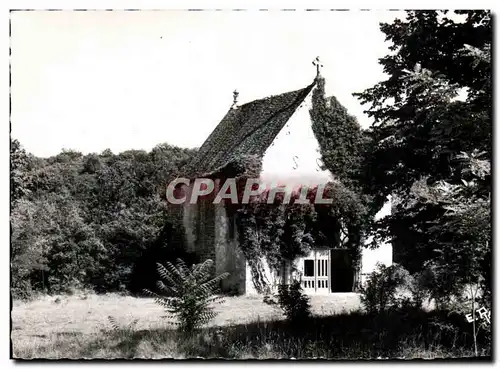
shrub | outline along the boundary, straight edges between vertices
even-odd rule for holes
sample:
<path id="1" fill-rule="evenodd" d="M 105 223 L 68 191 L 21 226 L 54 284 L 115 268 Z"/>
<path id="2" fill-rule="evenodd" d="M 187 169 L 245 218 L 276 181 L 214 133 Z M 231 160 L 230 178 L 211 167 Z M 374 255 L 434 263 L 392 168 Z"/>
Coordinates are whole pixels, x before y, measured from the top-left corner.
<path id="1" fill-rule="evenodd" d="M 156 303 L 164 307 L 168 313 L 167 318 L 177 318 L 176 324 L 181 332 L 190 335 L 198 328 L 212 320 L 217 314 L 211 304 L 224 302 L 221 296 L 216 296 L 221 281 L 229 276 L 227 272 L 212 278 L 212 273 L 213 261 L 209 259 L 200 264 L 195 264 L 190 268 L 187 267 L 184 261 L 178 258 L 176 267 L 168 261 L 164 266 L 158 263 L 157 270 L 161 280 L 157 282 L 158 294 L 145 289 L 147 295 L 154 297 Z"/>
<path id="2" fill-rule="evenodd" d="M 397 293 L 400 287 L 408 285 L 411 278 L 406 270 L 400 266 L 396 264 L 388 267 L 382 264 L 378 263 L 376 269 L 369 275 L 367 280 L 360 290 L 361 294 L 360 298 L 363 306 L 368 313 L 380 313 L 388 310 L 394 307 L 399 307 L 403 300 L 398 298 Z"/>
<path id="3" fill-rule="evenodd" d="M 408 289 L 411 294 L 410 302 L 412 307 L 418 308 L 422 308 L 425 300 L 429 301 L 432 296 L 432 289 L 429 285 L 429 278 L 428 273 L 425 269 L 421 271 L 416 273 L 415 273 L 410 276 L 408 285 Z"/>
<path id="4" fill-rule="evenodd" d="M 310 298 L 303 293 L 300 281 L 295 280 L 289 285 L 279 285 L 278 290 L 278 303 L 284 314 L 286 319 L 294 323 L 300 323 L 310 318 L 311 314 Z"/>

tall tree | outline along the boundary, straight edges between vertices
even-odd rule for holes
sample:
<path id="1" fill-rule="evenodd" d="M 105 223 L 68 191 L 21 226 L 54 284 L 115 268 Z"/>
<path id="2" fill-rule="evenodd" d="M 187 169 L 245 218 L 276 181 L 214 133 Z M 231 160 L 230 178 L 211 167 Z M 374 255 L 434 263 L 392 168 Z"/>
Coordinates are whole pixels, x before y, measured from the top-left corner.
<path id="1" fill-rule="evenodd" d="M 384 198 L 388 195 L 397 195 L 392 215 L 378 223 L 376 240 L 386 236 L 393 239 L 396 253 L 410 270 L 417 271 L 429 265 L 431 261 L 441 260 L 439 267 L 445 269 L 450 288 L 457 287 L 460 273 L 473 266 L 453 260 L 450 243 L 467 255 L 475 254 L 473 248 L 482 248 L 490 243 L 474 234 L 478 221 L 483 222 L 483 229 L 488 229 L 489 216 L 480 216 L 466 227 L 449 218 L 449 210 L 441 201 L 431 201 L 426 194 L 438 192 L 444 186 L 460 186 L 471 179 L 470 171 L 464 171 L 464 155 L 482 154 L 481 160 L 490 163 L 492 154 L 491 41 L 492 37 L 491 16 L 488 11 L 408 11 L 404 20 L 396 19 L 392 24 L 381 24 L 381 29 L 390 43 L 390 54 L 379 60 L 388 78 L 356 96 L 369 107 L 366 113 L 375 120 L 369 132 L 372 142 L 365 154 L 366 190 L 377 199 Z M 486 175 L 476 183 L 475 199 L 482 199 L 488 203 L 491 181 L 490 175 Z M 456 202 L 465 205 L 465 197 L 454 197 L 455 205 L 462 209 Z M 488 252 L 484 252 L 478 260 L 487 258 Z"/>
<path id="2" fill-rule="evenodd" d="M 381 24 L 381 30 L 386 36 L 386 40 L 392 43 L 390 54 L 379 60 L 389 78 L 356 95 L 364 103 L 370 105 L 366 113 L 375 120 L 371 130 L 373 148 L 367 159 L 370 178 L 370 188 L 373 193 L 384 196 L 397 192 L 407 195 L 415 182 L 427 176 L 430 181 L 445 179 L 457 182 L 461 179 L 457 175 L 457 163 L 453 157 L 460 152 L 478 149 L 491 155 L 492 104 L 491 95 L 491 64 L 489 56 L 492 34 L 490 13 L 485 11 L 457 11 L 453 13 L 433 11 L 409 11 L 405 20 L 396 19 L 392 24 Z M 460 92 L 466 99 L 457 99 Z"/>
<path id="3" fill-rule="evenodd" d="M 14 205 L 17 201 L 25 196 L 29 193 L 29 185 L 30 185 L 28 168 L 29 164 L 29 160 L 28 156 L 18 140 L 11 140 L 10 149 L 10 189 L 11 205 Z"/>

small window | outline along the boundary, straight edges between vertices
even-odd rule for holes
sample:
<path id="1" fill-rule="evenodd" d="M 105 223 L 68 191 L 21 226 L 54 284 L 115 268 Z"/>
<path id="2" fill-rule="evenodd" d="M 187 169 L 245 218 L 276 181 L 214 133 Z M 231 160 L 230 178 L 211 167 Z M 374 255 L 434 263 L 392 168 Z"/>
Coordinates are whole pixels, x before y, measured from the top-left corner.
<path id="1" fill-rule="evenodd" d="M 304 259 L 304 276 L 307 277 L 313 277 L 314 275 L 314 260 L 310 259 L 306 259 L 305 261 Z"/>

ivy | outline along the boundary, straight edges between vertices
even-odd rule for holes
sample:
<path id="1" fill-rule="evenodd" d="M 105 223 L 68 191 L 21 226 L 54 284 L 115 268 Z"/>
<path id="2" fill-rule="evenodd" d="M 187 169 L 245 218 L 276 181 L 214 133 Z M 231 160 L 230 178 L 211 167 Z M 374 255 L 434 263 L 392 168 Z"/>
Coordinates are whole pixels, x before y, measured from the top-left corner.
<path id="1" fill-rule="evenodd" d="M 366 225 L 366 208 L 359 203 L 356 194 L 341 184 L 332 182 L 325 187 L 325 196 L 334 200 L 332 204 L 298 204 L 294 202 L 299 196 L 297 192 L 293 194 L 290 204 L 283 203 L 283 197 L 277 197 L 273 204 L 267 204 L 267 191 L 252 203 L 239 205 L 236 211 L 236 221 L 239 239 L 239 246 L 248 262 L 251 269 L 253 282 L 256 289 L 261 292 L 269 288 L 263 267 L 264 259 L 273 270 L 280 270 L 284 263 L 292 264 L 297 257 L 305 256 L 314 248 L 344 248 L 352 251 L 355 266 L 359 265 L 363 240 L 363 230 Z M 317 187 L 309 191 L 308 198 L 313 199 L 316 195 Z"/>
<path id="2" fill-rule="evenodd" d="M 334 96 L 327 98 L 324 95 L 324 78 L 319 78 L 317 87 L 314 91 L 312 97 L 312 107 L 310 111 L 313 132 L 318 141 L 323 164 L 323 169 L 327 169 L 333 174 L 336 179 L 340 181 L 345 185 L 350 187 L 359 186 L 361 177 L 361 172 L 362 156 L 369 141 L 366 134 L 364 134 L 355 117 L 349 115 L 347 111 Z"/>

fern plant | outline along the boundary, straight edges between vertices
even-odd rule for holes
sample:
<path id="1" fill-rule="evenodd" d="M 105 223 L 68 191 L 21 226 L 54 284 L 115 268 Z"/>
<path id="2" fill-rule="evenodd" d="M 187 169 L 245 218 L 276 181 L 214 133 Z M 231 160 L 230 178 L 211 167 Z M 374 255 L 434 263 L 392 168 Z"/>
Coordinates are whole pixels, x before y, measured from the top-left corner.
<path id="1" fill-rule="evenodd" d="M 182 259 L 177 259 L 177 265 L 175 266 L 169 262 L 164 265 L 157 263 L 157 269 L 160 279 L 157 283 L 158 294 L 149 290 L 145 290 L 146 294 L 154 298 L 156 303 L 164 307 L 167 312 L 166 318 L 176 318 L 175 324 L 181 332 L 189 334 L 198 328 L 212 320 L 217 314 L 214 310 L 214 303 L 222 304 L 224 301 L 221 296 L 216 295 L 219 290 L 219 285 L 221 281 L 229 276 L 228 272 L 221 274 L 213 278 L 211 273 L 214 262 L 209 259 L 204 262 L 199 264 L 194 264 L 190 269 Z"/>
<path id="2" fill-rule="evenodd" d="M 139 320 L 138 318 L 132 320 L 129 324 L 125 325 L 121 325 L 116 318 L 112 316 L 108 316 L 108 321 L 110 324 L 114 332 L 121 333 L 129 333 L 133 331 Z"/>

